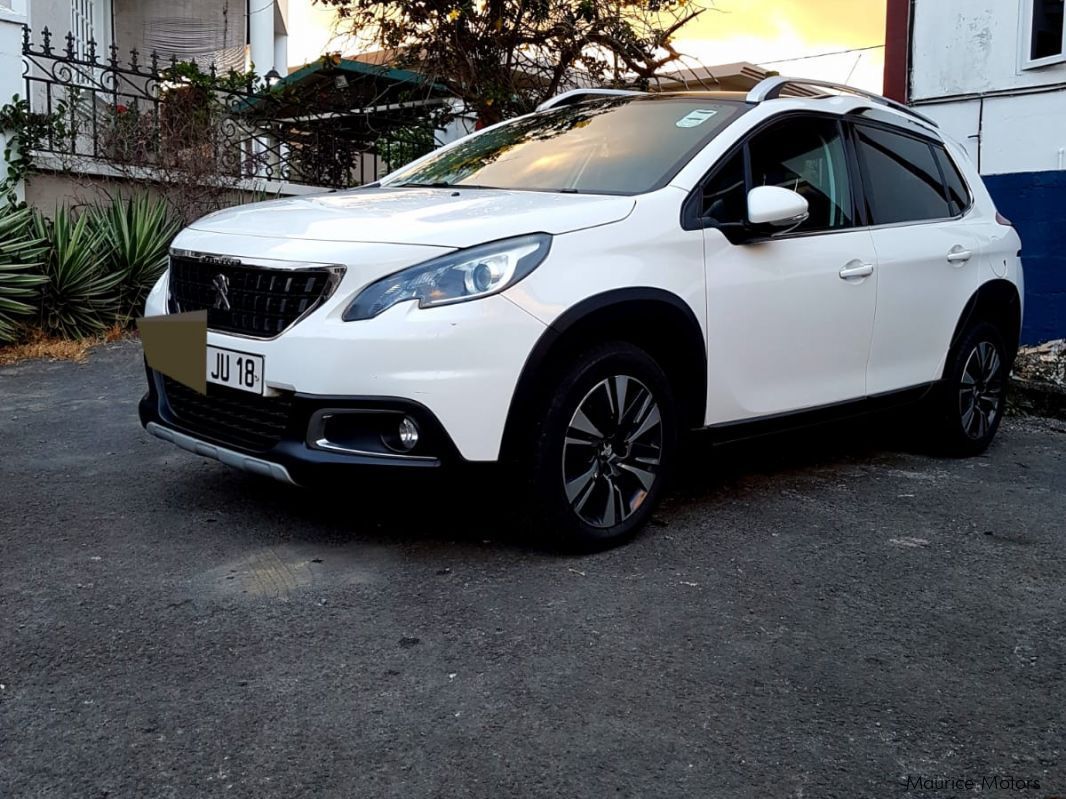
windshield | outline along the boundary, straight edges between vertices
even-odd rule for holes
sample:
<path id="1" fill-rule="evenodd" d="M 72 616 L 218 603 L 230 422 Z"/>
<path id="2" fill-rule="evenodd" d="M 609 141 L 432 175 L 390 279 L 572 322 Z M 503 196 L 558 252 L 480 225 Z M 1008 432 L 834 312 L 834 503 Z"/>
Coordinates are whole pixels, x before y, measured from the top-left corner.
<path id="1" fill-rule="evenodd" d="M 519 118 L 437 151 L 426 160 L 393 173 L 383 185 L 417 185 L 479 187 L 605 194 L 639 194 L 664 186 L 691 157 L 747 109 L 743 103 L 690 96 L 638 95 L 596 99 Z"/>

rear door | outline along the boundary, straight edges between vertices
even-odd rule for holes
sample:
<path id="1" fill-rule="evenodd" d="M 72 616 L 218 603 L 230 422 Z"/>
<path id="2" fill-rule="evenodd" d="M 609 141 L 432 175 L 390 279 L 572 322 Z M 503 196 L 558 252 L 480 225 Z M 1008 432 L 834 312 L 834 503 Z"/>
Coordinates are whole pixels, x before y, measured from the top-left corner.
<path id="1" fill-rule="evenodd" d="M 876 260 L 870 232 L 860 224 L 854 199 L 853 164 L 840 118 L 814 114 L 782 116 L 757 131 L 718 164 L 702 184 L 698 223 L 704 228 L 709 368 L 709 422 L 713 424 L 785 413 L 863 397 L 876 300 Z M 810 216 L 797 230 L 759 242 L 742 243 L 728 231 L 742 226 L 746 216 L 746 194 L 752 187 L 782 186 L 802 194 L 809 202 Z"/>
<path id="2" fill-rule="evenodd" d="M 925 384 L 939 379 L 960 312 L 979 285 L 984 236 L 978 223 L 967 217 L 973 201 L 955 165 L 940 142 L 885 125 L 857 121 L 854 126 L 854 138 L 861 171 L 865 204 L 878 264 L 877 309 L 867 377 L 868 393 L 873 395 Z"/>

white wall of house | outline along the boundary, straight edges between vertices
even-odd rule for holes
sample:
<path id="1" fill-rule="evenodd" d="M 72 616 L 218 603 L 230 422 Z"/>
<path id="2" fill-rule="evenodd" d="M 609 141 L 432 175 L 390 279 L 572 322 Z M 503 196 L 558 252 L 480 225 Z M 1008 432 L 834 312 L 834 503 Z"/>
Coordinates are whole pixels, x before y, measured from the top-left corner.
<path id="1" fill-rule="evenodd" d="M 0 104 L 6 103 L 16 94 L 23 94 L 21 66 L 22 41 L 22 26 L 26 24 L 27 0 L 0 0 Z M 6 176 L 7 165 L 3 155 L 7 145 L 7 132 L 0 129 L 0 172 Z M 23 187 L 18 187 L 17 192 L 21 200 Z"/>
<path id="2" fill-rule="evenodd" d="M 1066 336 L 1066 232 L 1061 221 L 1066 217 L 1066 24 L 1063 0 L 915 0 L 912 6 L 909 89 L 910 101 L 939 123 L 944 131 L 964 144 L 981 171 L 998 208 L 1016 224 L 1022 239 L 1027 291 L 1022 341 L 1028 343 Z"/>
<path id="3" fill-rule="evenodd" d="M 1066 169 L 1066 30 L 1059 54 L 1033 60 L 1031 45 L 1033 18 L 1046 0 L 916 0 L 912 22 L 910 100 L 939 122 L 946 131 L 965 145 L 985 175 Z"/>
<path id="4" fill-rule="evenodd" d="M 250 58 L 257 74 L 263 75 L 273 70 L 284 76 L 288 73 L 287 35 L 287 0 L 250 0 L 249 11 L 249 32 Z"/>
<path id="5" fill-rule="evenodd" d="M 911 99 L 986 91 L 1040 86 L 1052 82 L 1066 82 L 1066 57 L 1043 59 L 1034 67 L 1028 56 L 1029 20 L 1035 11 L 1032 0 L 917 0 L 914 8 Z"/>
<path id="6" fill-rule="evenodd" d="M 452 107 L 452 113 L 456 114 L 448 124 L 435 131 L 435 140 L 439 146 L 448 144 L 474 132 L 476 124 L 476 117 L 471 114 L 457 114 L 463 107 L 462 102 L 456 99 L 448 102 Z"/>
<path id="7" fill-rule="evenodd" d="M 123 59 L 131 48 L 137 48 L 144 56 L 152 47 L 150 43 L 153 21 L 159 18 L 172 27 L 187 16 L 195 22 L 210 17 L 196 13 L 196 3 L 183 2 L 177 3 L 164 0 L 0 0 L 4 2 L 21 3 L 27 7 L 27 21 L 34 33 L 35 41 L 40 42 L 40 32 L 47 26 L 53 35 L 52 43 L 57 50 L 65 47 L 65 36 L 69 30 L 79 34 L 77 20 L 90 12 L 94 21 L 92 27 L 98 51 L 103 58 L 113 40 L 119 47 Z M 241 46 L 248 40 L 250 58 L 261 75 L 275 68 L 283 75 L 287 73 L 288 49 L 288 0 L 230 0 L 231 5 L 240 10 L 239 14 L 231 13 L 235 28 L 231 39 Z M 198 0 L 214 13 L 218 14 L 219 0 Z M 198 50 L 189 54 L 189 58 L 205 56 Z"/>
<path id="8" fill-rule="evenodd" d="M 70 31 L 78 37 L 75 46 L 85 47 L 90 37 L 97 42 L 97 52 L 103 56 L 112 42 L 112 0 L 24 0 L 27 7 L 27 23 L 33 30 L 36 42 L 40 42 L 40 34 L 46 26 L 52 34 L 52 46 L 59 51 L 66 47 L 66 36 Z"/>

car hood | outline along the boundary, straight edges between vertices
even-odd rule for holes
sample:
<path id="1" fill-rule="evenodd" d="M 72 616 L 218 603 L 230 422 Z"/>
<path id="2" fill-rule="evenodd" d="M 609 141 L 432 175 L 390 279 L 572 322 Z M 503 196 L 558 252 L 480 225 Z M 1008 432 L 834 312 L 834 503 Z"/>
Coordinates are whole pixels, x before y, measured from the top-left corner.
<path id="1" fill-rule="evenodd" d="M 349 243 L 381 243 L 414 244 L 459 248 L 532 232 L 559 234 L 619 221 L 631 213 L 636 201 L 630 197 L 487 189 L 441 188 L 395 188 L 385 187 L 295 198 L 242 206 L 214 213 L 194 223 L 190 228 L 204 232 Z"/>

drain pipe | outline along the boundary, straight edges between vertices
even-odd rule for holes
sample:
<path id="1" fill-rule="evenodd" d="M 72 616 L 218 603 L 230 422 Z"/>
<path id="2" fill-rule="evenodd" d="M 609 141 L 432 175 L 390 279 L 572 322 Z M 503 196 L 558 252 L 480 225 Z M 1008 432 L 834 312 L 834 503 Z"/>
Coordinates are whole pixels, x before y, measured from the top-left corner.
<path id="1" fill-rule="evenodd" d="M 977 166 L 979 174 L 982 174 L 982 155 L 983 133 L 983 127 L 985 104 L 985 98 L 983 95 L 979 101 L 979 114 L 977 138 Z"/>

